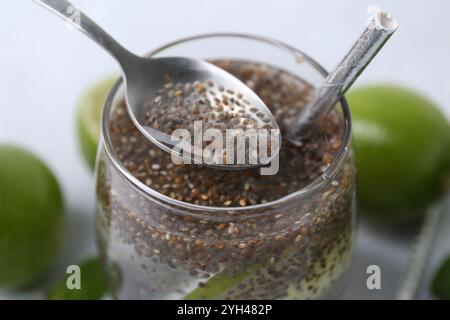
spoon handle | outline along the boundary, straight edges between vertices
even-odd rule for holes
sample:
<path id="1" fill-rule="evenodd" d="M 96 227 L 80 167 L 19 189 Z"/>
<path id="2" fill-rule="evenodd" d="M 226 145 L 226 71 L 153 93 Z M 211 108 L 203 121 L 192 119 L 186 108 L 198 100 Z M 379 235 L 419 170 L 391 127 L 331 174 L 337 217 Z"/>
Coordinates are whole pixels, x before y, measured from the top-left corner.
<path id="1" fill-rule="evenodd" d="M 326 78 L 324 84 L 317 89 L 315 96 L 294 124 L 293 130 L 294 137 L 298 137 L 302 128 L 308 123 L 313 123 L 316 119 L 325 114 L 332 109 L 341 96 L 345 93 L 383 46 L 390 37 L 397 29 L 397 23 L 395 19 L 388 14 L 383 12 L 378 12 L 372 19 L 365 30 L 344 58 Z"/>
<path id="2" fill-rule="evenodd" d="M 93 40 L 108 52 L 120 63 L 122 67 L 129 64 L 130 59 L 136 56 L 127 50 L 114 39 L 105 31 L 74 5 L 68 1 L 64 0 L 33 0 L 37 3 L 48 9 L 79 30 Z"/>

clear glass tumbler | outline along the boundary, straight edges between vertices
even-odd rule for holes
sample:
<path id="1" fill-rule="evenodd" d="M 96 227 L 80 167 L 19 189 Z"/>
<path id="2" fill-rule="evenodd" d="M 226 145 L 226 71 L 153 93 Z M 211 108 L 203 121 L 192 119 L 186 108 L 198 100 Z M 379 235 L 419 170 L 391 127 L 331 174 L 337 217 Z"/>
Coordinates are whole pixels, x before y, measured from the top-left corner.
<path id="1" fill-rule="evenodd" d="M 338 297 L 351 260 L 355 229 L 354 167 L 350 139 L 351 125 L 349 109 L 344 98 L 334 109 L 343 133 L 336 154 L 322 173 L 309 184 L 270 202 L 237 207 L 199 205 L 181 201 L 161 193 L 147 185 L 130 172 L 130 162 L 126 165 L 111 141 L 111 118 L 123 102 L 124 84 L 119 80 L 109 94 L 102 116 L 102 135 L 98 153 L 96 173 L 97 197 L 96 225 L 99 248 L 107 270 L 115 298 L 122 299 L 306 299 Z M 204 59 L 238 59 L 242 61 L 254 61 L 276 67 L 300 78 L 313 86 L 320 84 L 327 72 L 322 67 L 301 51 L 274 40 L 253 36 L 234 34 L 210 34 L 179 40 L 153 51 L 149 56 L 187 56 Z M 186 190 L 196 187 L 185 185 Z"/>

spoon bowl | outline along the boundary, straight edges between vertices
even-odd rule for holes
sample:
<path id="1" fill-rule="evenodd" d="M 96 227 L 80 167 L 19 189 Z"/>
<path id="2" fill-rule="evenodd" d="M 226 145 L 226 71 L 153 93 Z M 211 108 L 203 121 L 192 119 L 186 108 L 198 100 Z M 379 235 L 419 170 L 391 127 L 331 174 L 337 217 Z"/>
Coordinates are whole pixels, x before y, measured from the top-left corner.
<path id="1" fill-rule="evenodd" d="M 253 114 L 261 113 L 265 115 L 265 121 L 260 123 L 260 127 L 267 125 L 272 129 L 279 130 L 278 125 L 271 112 L 260 98 L 249 88 L 237 78 L 220 68 L 203 60 L 182 57 L 144 58 L 134 56 L 133 59 L 141 60 L 129 65 L 134 66 L 124 70 L 124 78 L 126 86 L 126 97 L 128 113 L 136 126 L 144 136 L 160 148 L 170 153 L 176 152 L 173 147 L 179 144 L 180 140 L 168 133 L 153 127 L 147 121 L 147 114 L 152 111 L 148 106 L 150 101 L 154 101 L 159 96 L 161 89 L 170 84 L 189 84 L 198 83 L 203 84 L 214 83 L 214 87 L 207 87 L 210 97 L 222 95 L 225 90 L 220 88 L 227 88 L 229 92 L 238 93 L 246 103 L 246 109 L 252 109 Z M 246 169 L 257 166 L 256 164 L 245 163 L 221 164 L 209 164 L 205 165 L 227 170 Z M 200 155 L 203 151 L 194 149 L 188 156 L 193 158 Z M 185 158 L 187 154 L 176 153 Z M 169 104 L 175 102 L 169 100 Z"/>

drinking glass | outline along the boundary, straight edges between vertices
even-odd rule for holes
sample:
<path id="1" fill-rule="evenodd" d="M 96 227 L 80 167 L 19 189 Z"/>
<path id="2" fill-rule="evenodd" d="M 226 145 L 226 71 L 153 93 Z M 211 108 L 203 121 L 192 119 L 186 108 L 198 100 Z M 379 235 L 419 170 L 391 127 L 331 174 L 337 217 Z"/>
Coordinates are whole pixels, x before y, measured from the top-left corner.
<path id="1" fill-rule="evenodd" d="M 318 299 L 339 297 L 351 260 L 355 229 L 354 166 L 351 145 L 351 122 L 349 108 L 344 98 L 335 108 L 342 131 L 342 143 L 334 159 L 322 174 L 305 187 L 271 202 L 241 207 L 212 207 L 183 202 L 167 196 L 149 187 L 128 171 L 119 157 L 111 141 L 110 125 L 111 117 L 123 101 L 124 85 L 120 79 L 111 91 L 104 107 L 102 118 L 102 131 L 96 166 L 96 183 L 97 201 L 96 226 L 99 249 L 107 271 L 114 297 L 118 299 Z M 261 37 L 238 34 L 210 34 L 181 39 L 150 52 L 150 57 L 181 56 L 205 59 L 237 59 L 241 61 L 255 61 L 285 70 L 314 86 L 320 85 L 327 72 L 305 53 L 281 42 Z"/>

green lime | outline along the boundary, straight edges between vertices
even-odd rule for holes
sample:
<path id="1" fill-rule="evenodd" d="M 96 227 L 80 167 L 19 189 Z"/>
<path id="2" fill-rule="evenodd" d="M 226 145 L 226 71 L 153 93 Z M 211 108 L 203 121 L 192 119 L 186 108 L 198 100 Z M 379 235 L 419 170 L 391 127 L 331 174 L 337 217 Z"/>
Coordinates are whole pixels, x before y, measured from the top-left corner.
<path id="1" fill-rule="evenodd" d="M 63 198 L 57 180 L 45 164 L 33 155 L 23 149 L 9 145 L 0 145 L 0 286 L 13 287 L 24 286 L 43 273 L 52 261 L 60 245 L 63 225 Z"/>
<path id="2" fill-rule="evenodd" d="M 103 80 L 89 90 L 82 98 L 79 105 L 78 116 L 77 120 L 78 136 L 83 154 L 85 158 L 91 167 L 94 168 L 98 142 L 100 134 L 100 120 L 102 111 L 108 94 L 118 77 L 110 77 Z"/>
<path id="3" fill-rule="evenodd" d="M 386 85 L 372 85 L 353 90 L 347 95 L 353 118 L 353 139 L 356 158 L 357 176 L 357 193 L 361 212 L 387 222 L 414 223 L 420 220 L 427 206 L 439 195 L 450 172 L 450 127 L 446 118 L 433 103 L 415 92 L 404 88 Z"/>
<path id="4" fill-rule="evenodd" d="M 431 289 L 434 295 L 442 299 L 450 300 L 450 256 L 448 256 L 441 265 L 437 271 L 433 279 Z"/>
<path id="5" fill-rule="evenodd" d="M 108 286 L 107 277 L 104 271 L 102 263 L 99 258 L 91 258 L 80 265 L 80 281 L 81 289 L 68 289 L 67 280 L 68 275 L 57 284 L 48 294 L 48 299 L 53 300 L 98 300 L 105 296 L 108 292 Z"/>
<path id="6" fill-rule="evenodd" d="M 185 296 L 184 300 L 206 300 L 217 299 L 221 295 L 229 290 L 233 288 L 240 283 L 242 283 L 246 278 L 250 276 L 255 272 L 257 268 L 255 266 L 254 270 L 243 272 L 233 276 L 224 271 L 219 273 L 211 278 L 202 285 L 198 287 L 186 296 Z"/>

